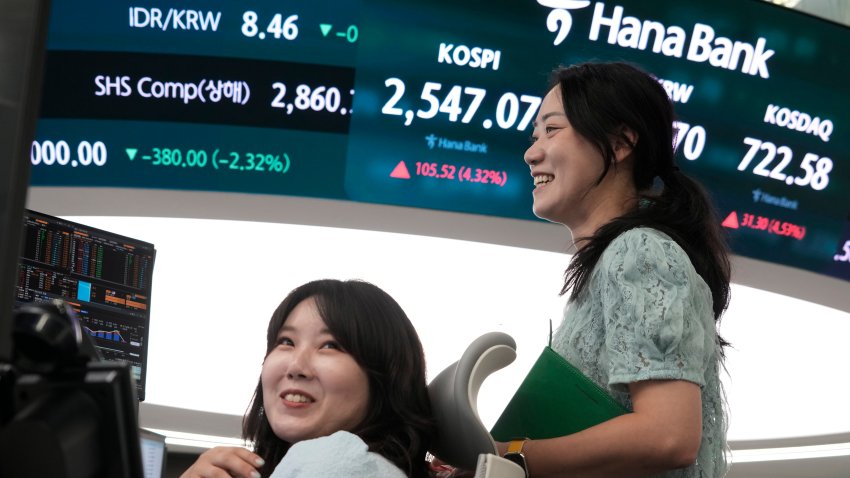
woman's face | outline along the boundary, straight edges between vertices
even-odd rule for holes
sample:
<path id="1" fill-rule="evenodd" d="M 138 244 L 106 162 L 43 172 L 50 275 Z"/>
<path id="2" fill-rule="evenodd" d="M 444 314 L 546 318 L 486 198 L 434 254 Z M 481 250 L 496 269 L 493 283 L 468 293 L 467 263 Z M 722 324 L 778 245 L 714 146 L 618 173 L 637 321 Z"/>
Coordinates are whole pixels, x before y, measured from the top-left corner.
<path id="1" fill-rule="evenodd" d="M 313 298 L 308 298 L 297 305 L 288 317 L 278 333 L 277 344 L 264 361 L 261 376 L 264 410 L 273 431 L 281 439 L 291 443 L 329 435 L 340 430 L 350 431 L 365 418 L 369 401 L 369 388 L 367 375 L 350 354 L 342 350 L 320 316 Z"/>
<path id="2" fill-rule="evenodd" d="M 533 142 L 524 155 L 524 160 L 530 167 L 535 186 L 533 193 L 533 212 L 540 218 L 570 226 L 584 217 L 593 205 L 594 194 L 590 194 L 604 169 L 604 164 L 602 156 L 595 146 L 573 129 L 565 114 L 560 87 L 556 86 L 544 97 L 534 125 Z"/>

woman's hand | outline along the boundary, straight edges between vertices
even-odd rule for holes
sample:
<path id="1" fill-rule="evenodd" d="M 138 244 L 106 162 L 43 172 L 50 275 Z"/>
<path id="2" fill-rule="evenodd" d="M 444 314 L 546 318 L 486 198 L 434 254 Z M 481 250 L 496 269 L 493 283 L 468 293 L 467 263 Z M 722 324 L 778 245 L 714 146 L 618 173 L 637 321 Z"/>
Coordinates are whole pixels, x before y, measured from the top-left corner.
<path id="1" fill-rule="evenodd" d="M 429 471 L 429 476 L 432 478 L 473 478 L 476 470 L 465 470 L 451 466 L 435 456 L 430 464 Z M 498 454 L 499 457 L 504 456 L 507 450 L 508 443 L 504 442 L 496 442 Z"/>
<path id="2" fill-rule="evenodd" d="M 244 448 L 236 447 L 215 447 L 201 454 L 194 464 L 182 474 L 180 478 L 261 478 L 257 468 L 265 463 L 259 456 Z"/>
<path id="3" fill-rule="evenodd" d="M 444 462 L 435 456 L 429 467 L 429 478 L 472 478 L 475 474 L 475 470 L 469 471 L 454 467 Z"/>

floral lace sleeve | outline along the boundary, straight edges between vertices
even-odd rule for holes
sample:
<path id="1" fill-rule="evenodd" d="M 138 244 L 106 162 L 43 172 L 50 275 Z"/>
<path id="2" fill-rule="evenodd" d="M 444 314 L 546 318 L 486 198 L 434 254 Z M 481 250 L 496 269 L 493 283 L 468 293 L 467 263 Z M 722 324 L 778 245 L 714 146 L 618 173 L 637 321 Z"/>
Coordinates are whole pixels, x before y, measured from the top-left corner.
<path id="1" fill-rule="evenodd" d="M 705 386 L 705 370 L 711 365 L 714 348 L 714 325 L 709 288 L 693 268 L 685 252 L 666 235 L 652 229 L 634 229 L 623 234 L 613 241 L 602 257 L 600 284 L 602 289 L 603 314 L 606 328 L 605 345 L 609 359 L 608 385 L 623 390 L 628 383 L 651 379 L 681 379 Z"/>

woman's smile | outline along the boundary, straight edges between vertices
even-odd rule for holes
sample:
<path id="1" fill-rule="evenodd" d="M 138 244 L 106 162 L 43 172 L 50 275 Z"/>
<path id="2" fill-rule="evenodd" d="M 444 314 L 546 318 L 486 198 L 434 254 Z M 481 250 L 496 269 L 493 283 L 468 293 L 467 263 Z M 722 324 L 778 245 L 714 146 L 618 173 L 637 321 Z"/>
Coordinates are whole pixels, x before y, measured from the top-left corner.
<path id="1" fill-rule="evenodd" d="M 350 354 L 341 348 L 320 316 L 314 298 L 308 298 L 297 305 L 286 320 L 278 333 L 277 345 L 266 357 L 261 376 L 264 393 L 264 409 L 273 430 L 278 437 L 292 443 L 307 439 L 329 435 L 339 430 L 350 431 L 365 418 L 369 400 L 368 380 L 365 372 Z"/>

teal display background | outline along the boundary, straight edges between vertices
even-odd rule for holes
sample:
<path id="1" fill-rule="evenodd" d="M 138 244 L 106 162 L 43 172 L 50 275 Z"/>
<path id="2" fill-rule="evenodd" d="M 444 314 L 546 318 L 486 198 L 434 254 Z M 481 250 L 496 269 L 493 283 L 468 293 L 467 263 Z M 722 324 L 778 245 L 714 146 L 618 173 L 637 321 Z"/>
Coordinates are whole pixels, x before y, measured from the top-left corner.
<path id="1" fill-rule="evenodd" d="M 126 121 L 43 118 L 38 125 L 37 141 L 66 141 L 74 147 L 81 141 L 102 141 L 109 149 L 109 162 L 101 167 L 33 166 L 33 186 L 109 186 L 281 194 L 409 206 L 531 220 L 531 180 L 522 157 L 531 130 L 484 128 L 485 119 L 495 122 L 496 102 L 505 94 L 543 96 L 548 73 L 554 66 L 590 60 L 622 60 L 637 63 L 658 77 L 694 87 L 688 101 L 674 104 L 681 121 L 705 128 L 706 144 L 698 158 L 688 161 L 680 147 L 677 156 L 681 168 L 705 183 L 717 205 L 721 220 L 734 211 L 804 226 L 807 235 L 801 240 L 744 227 L 727 230 L 735 253 L 849 279 L 850 263 L 834 260 L 850 237 L 850 175 L 847 156 L 850 115 L 848 28 L 755 0 L 590 2 L 587 7 L 570 11 L 573 26 L 563 43 L 554 46 L 555 34 L 546 28 L 551 9 L 533 0 L 463 1 L 434 0 L 338 2 L 293 1 L 153 2 L 145 8 L 214 10 L 222 13 L 218 32 L 135 29 L 128 27 L 129 3 L 102 0 L 82 2 L 55 0 L 48 43 L 50 50 L 139 52 L 299 62 L 355 68 L 355 89 L 349 134 L 207 124 L 203 121 L 163 123 L 134 120 L 130 106 Z M 767 60 L 769 79 L 607 42 L 609 27 L 603 27 L 597 41 L 588 37 L 597 3 L 610 18 L 616 5 L 623 8 L 623 16 L 682 28 L 687 36 L 683 50 L 687 53 L 696 24 L 709 25 L 718 36 L 755 45 L 760 37 L 774 54 Z M 293 168 L 281 175 L 244 171 L 157 167 L 126 159 L 125 148 L 147 150 L 156 147 L 271 153 L 288 152 Z M 441 102 L 453 86 L 483 88 L 487 95 L 469 125 L 450 121 L 445 113 L 404 126 L 404 117 L 382 114 L 395 89 L 385 86 L 387 78 L 399 78 L 407 88 L 395 106 L 412 112 L 427 107 L 420 95 L 426 81 L 443 85 L 435 95 Z M 736 169 L 749 148 L 743 141 L 746 136 L 788 147 L 794 156 L 783 172 L 797 177 L 803 174 L 800 163 L 807 152 L 833 160 L 828 187 L 820 191 L 753 174 L 753 169 L 764 156 L 761 152 L 743 172 Z M 835 126 L 828 143 L 815 136 L 765 123 L 765 110 L 771 103 L 831 121 Z M 248 38 L 241 33 L 244 11 L 256 11 L 264 28 L 274 14 L 298 14 L 299 37 L 294 41 Z M 438 63 L 440 43 L 487 48 L 501 53 L 499 70 Z M 508 178 L 503 186 L 415 175 L 415 162 L 503 172 Z M 428 148 L 428 136 L 486 145 L 486 153 Z M 754 191 L 797 203 L 797 210 L 756 201 Z M 402 160 L 411 172 L 410 179 L 391 178 L 389 173 Z M 335 34 L 356 24 L 359 34 L 356 43 Z M 334 25 L 331 34 L 323 37 L 318 26 L 321 22 Z M 91 95 L 91 91 L 67 91 L 67 95 Z M 463 96 L 460 105 L 465 112 L 470 98 Z M 222 72 L 236 80 L 240 71 Z"/>

